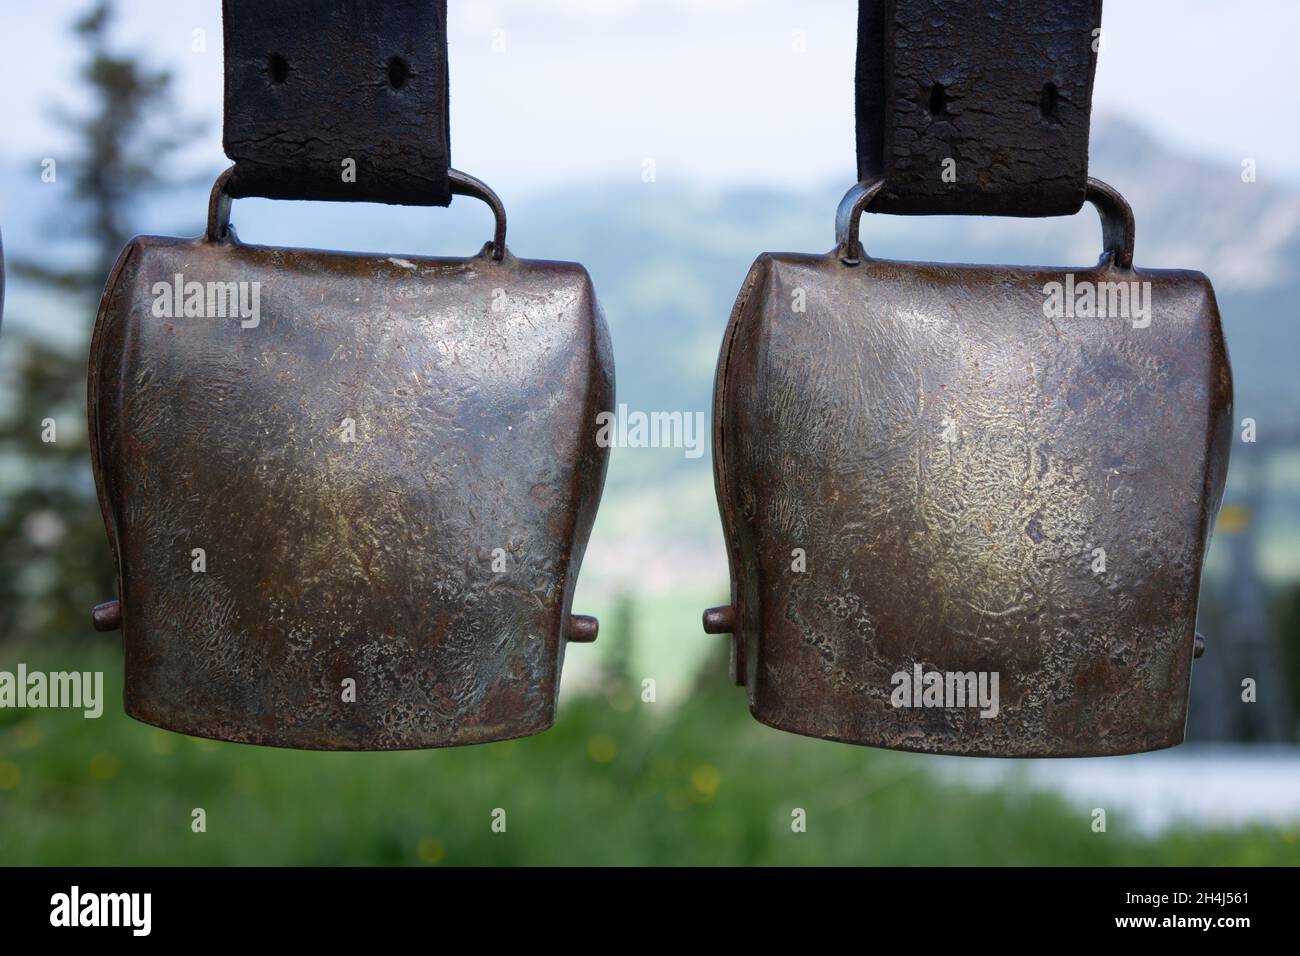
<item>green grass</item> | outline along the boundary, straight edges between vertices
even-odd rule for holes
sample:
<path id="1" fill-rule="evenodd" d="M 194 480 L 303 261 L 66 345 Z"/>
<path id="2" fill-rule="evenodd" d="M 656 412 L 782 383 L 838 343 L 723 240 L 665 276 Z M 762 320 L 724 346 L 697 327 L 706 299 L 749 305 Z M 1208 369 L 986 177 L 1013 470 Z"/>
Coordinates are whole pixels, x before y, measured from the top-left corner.
<path id="1" fill-rule="evenodd" d="M 0 864 L 1217 864 L 1299 864 L 1298 830 L 1173 831 L 1154 839 L 1139 837 L 1113 812 L 1105 835 L 1091 832 L 1088 813 L 1050 796 L 1017 790 L 970 791 L 933 780 L 924 757 L 860 749 L 781 734 L 751 720 L 739 688 L 703 687 L 680 705 L 644 704 L 631 696 L 587 697 L 569 702 L 552 731 L 530 739 L 469 748 L 388 754 L 318 754 L 200 741 L 138 724 L 120 712 L 120 668 L 114 647 L 102 645 L 91 653 L 76 648 L 79 666 L 105 669 L 106 713 L 96 721 L 65 711 L 0 711 Z M 25 654 L 31 668 L 67 668 L 74 651 L 68 647 Z M 191 832 L 191 811 L 198 806 L 207 812 L 207 833 Z M 794 807 L 807 811 L 807 832 L 790 830 Z M 493 809 L 506 810 L 506 833 L 491 831 Z M 0 668 L 13 669 L 16 648 L 7 647 Z"/>

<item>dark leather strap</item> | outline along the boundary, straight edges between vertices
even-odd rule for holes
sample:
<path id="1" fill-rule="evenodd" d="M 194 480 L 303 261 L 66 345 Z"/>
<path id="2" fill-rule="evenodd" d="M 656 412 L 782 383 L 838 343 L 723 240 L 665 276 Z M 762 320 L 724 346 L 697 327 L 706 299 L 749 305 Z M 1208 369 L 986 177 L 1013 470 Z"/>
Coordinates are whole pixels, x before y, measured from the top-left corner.
<path id="1" fill-rule="evenodd" d="M 284 199 L 362 201 L 423 205 L 447 205 L 450 201 L 446 0 L 223 0 L 225 59 L 224 147 L 235 166 L 227 188 L 232 197 L 258 196 Z M 347 181 L 348 159 L 355 163 L 354 181 Z"/>
<path id="2" fill-rule="evenodd" d="M 860 0 L 856 87 L 858 171 L 860 181 L 885 180 L 885 186 L 872 204 L 873 211 L 907 214 L 1066 215 L 1081 209 L 1087 188 L 1089 122 L 1096 57 L 1093 47 L 1101 21 L 1101 0 Z M 955 182 L 944 181 L 945 167 L 955 174 Z"/>

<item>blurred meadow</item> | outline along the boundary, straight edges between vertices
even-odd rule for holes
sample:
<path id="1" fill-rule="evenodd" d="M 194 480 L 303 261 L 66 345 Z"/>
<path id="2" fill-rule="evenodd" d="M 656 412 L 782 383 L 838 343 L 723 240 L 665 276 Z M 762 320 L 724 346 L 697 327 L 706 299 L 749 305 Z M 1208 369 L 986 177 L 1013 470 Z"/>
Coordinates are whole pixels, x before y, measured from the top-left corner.
<path id="1" fill-rule="evenodd" d="M 1053 795 L 1016 785 L 977 790 L 932 779 L 925 756 L 865 750 L 778 733 L 751 720 L 735 690 L 716 678 L 695 685 L 688 701 L 674 707 L 641 704 L 639 688 L 609 673 L 609 688 L 571 697 L 554 729 L 536 737 L 468 748 L 383 754 L 308 753 L 198 740 L 136 723 L 111 711 L 97 721 L 62 713 L 0 711 L 0 862 L 54 865 L 247 864 L 656 865 L 1300 865 L 1300 826 L 1228 828 L 1176 825 L 1153 837 L 1114 813 L 1104 834 L 1092 832 L 1090 814 Z M 120 692 L 120 663 L 112 648 L 81 652 L 78 666 L 104 668 L 110 699 Z M 206 813 L 206 833 L 191 832 L 193 809 Z M 492 831 L 493 812 L 505 809 L 505 832 Z M 791 829 L 797 809 L 805 813 L 805 832 Z M 58 653 L 47 664 L 66 666 L 68 655 Z M 45 654 L 24 657 L 39 667 Z"/>
<path id="2" fill-rule="evenodd" d="M 124 39 L 112 4 L 58 0 L 57 11 L 72 11 L 58 65 L 65 82 L 22 87 L 62 131 L 58 146 L 10 133 L 0 145 L 0 212 L 9 282 L 0 350 L 0 670 L 104 671 L 106 701 L 98 720 L 75 711 L 0 709 L 0 864 L 761 864 L 1294 865 L 1300 863 L 1300 463 L 1300 321 L 1300 185 L 1280 177 L 1244 184 L 1236 163 L 1167 143 L 1129 115 L 1099 114 L 1093 131 L 1092 172 L 1123 190 L 1137 214 L 1139 266 L 1200 268 L 1214 279 L 1236 376 L 1237 414 L 1259 421 L 1259 441 L 1234 444 L 1229 485 L 1205 576 L 1200 619 L 1210 649 L 1194 666 L 1188 744 L 1167 753 L 1078 762 L 950 759 L 863 749 L 779 733 L 750 718 L 743 690 L 728 684 L 725 640 L 701 633 L 700 611 L 727 600 L 727 571 L 708 454 L 692 459 L 678 449 L 616 449 L 573 610 L 601 617 L 600 641 L 567 648 L 558 723 L 538 737 L 463 749 L 383 754 L 295 752 L 192 739 L 132 721 L 122 713 L 120 635 L 91 633 L 89 608 L 115 596 L 112 568 L 91 478 L 85 419 L 86 350 L 95 307 L 110 265 L 133 233 L 198 234 L 211 181 L 220 170 L 219 2 L 152 3 L 161 23 L 182 6 L 207 27 L 212 43 L 203 59 Z M 579 260 L 590 269 L 612 332 L 620 401 L 635 409 L 709 412 L 713 369 L 726 316 L 751 260 L 764 249 L 827 250 L 835 206 L 852 177 L 849 59 L 835 123 L 843 126 L 843 174 L 795 176 L 760 184 L 697 182 L 663 162 L 660 181 L 645 183 L 639 144 L 628 145 L 616 172 L 502 192 L 511 216 L 510 246 L 519 256 Z M 471 255 L 488 235 L 488 213 L 464 199 L 442 210 L 239 200 L 233 217 L 245 242 L 426 255 Z M 1093 263 L 1099 250 L 1096 220 L 1088 209 L 1076 218 L 1038 221 L 873 218 L 863 226 L 868 248 L 883 256 L 956 261 Z M 453 3 L 453 113 L 481 113 L 492 100 L 456 78 L 496 68 L 485 44 L 492 22 Z M 630 2 L 582 23 L 633 37 L 646 7 Z M 746 26 L 789 32 L 780 4 L 756 2 Z M 17 13 L 6 10 L 0 28 L 5 44 L 23 41 Z M 497 182 L 481 147 L 464 169 Z M 197 113 L 183 95 L 199 78 L 209 98 Z M 504 167 L 529 165 L 523 147 L 499 158 Z M 837 6 L 810 4 L 813 19 L 844 16 Z M 687 122 L 690 137 L 717 117 L 707 110 Z M 1240 699 L 1244 677 L 1258 681 L 1257 701 Z M 58 181 L 41 180 L 49 156 L 58 157 Z M 787 137 L 776 108 L 767 137 Z M 57 422 L 58 441 L 41 440 L 45 420 Z M 194 809 L 205 811 L 206 833 L 191 829 Z M 1094 809 L 1106 809 L 1106 832 L 1094 829 Z M 495 810 L 505 810 L 505 833 L 492 830 Z M 189 43 L 186 19 L 172 41 Z M 594 44 L 593 63 L 614 55 Z"/>

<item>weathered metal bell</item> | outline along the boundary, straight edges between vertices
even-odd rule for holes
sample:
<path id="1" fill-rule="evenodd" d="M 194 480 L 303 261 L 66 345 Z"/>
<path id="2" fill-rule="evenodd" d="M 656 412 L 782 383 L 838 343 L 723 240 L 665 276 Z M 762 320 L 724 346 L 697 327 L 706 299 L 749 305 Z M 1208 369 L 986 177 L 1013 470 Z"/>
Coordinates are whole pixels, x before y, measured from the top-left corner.
<path id="1" fill-rule="evenodd" d="M 1232 414 L 1231 375 L 1212 286 L 1199 272 L 1133 269 L 1133 214 L 1118 192 L 1092 179 L 1087 194 L 1102 216 L 1105 253 L 1096 267 L 1073 270 L 896 262 L 868 258 L 858 242 L 858 220 L 881 184 L 858 185 L 843 199 L 837 220 L 838 247 L 826 256 L 763 254 L 752 267 L 733 311 L 717 368 L 714 411 L 715 478 L 732 573 L 733 605 L 705 612 L 706 631 L 733 634 L 733 668 L 757 719 L 778 729 L 851 743 L 933 753 L 1008 756 L 1118 755 L 1176 745 L 1184 734 L 1200 573 L 1226 475 Z"/>
<path id="2" fill-rule="evenodd" d="M 125 628 L 125 706 L 131 717 L 172 730 L 226 740 L 312 749 L 403 749 L 487 742 L 537 733 L 552 724 L 565 642 L 595 640 L 596 620 L 570 614 L 571 597 L 604 480 L 608 450 L 597 445 L 592 420 L 613 403 L 613 370 L 607 330 L 587 272 L 578 264 L 517 259 L 505 249 L 505 212 L 496 196 L 476 179 L 453 172 L 454 190 L 489 202 L 496 216 L 496 237 L 475 257 L 460 259 L 377 256 L 242 245 L 228 227 L 227 172 L 214 187 L 206 235 L 197 239 L 137 238 L 126 247 L 108 282 L 96 322 L 89 369 L 90 434 L 99 496 L 118 570 L 120 601 L 96 609 L 96 626 Z"/>

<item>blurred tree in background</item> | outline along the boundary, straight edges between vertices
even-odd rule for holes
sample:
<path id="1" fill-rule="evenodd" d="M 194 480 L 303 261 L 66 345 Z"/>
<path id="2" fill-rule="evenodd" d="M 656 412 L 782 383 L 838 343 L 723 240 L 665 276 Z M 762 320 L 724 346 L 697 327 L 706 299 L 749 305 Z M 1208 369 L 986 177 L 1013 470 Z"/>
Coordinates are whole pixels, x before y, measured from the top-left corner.
<path id="1" fill-rule="evenodd" d="M 113 571 L 90 472 L 86 423 L 86 374 L 89 337 L 99 294 L 119 252 L 134 233 L 144 198 L 180 183 L 163 173 L 171 156 L 199 127 L 179 121 L 171 102 L 171 74 L 142 66 L 138 54 L 115 51 L 111 45 L 112 2 L 102 0 L 72 25 L 87 54 L 80 73 L 87 110 L 75 113 L 55 105 L 57 118 L 72 133 L 73 150 L 51 167 L 43 161 L 36 172 L 57 189 L 66 169 L 71 187 L 58 220 L 50 224 L 50 235 L 64 240 L 45 247 L 54 254 L 37 261 L 10 247 L 11 273 L 38 283 L 59 306 L 85 316 L 73 341 L 20 330 L 11 322 L 5 336 L 5 381 L 10 392 L 0 408 L 0 637 L 45 638 L 79 635 L 87 631 L 91 605 L 115 596 Z"/>
<path id="2" fill-rule="evenodd" d="M 1293 739 L 1300 734 L 1300 651 L 1300 586 L 1292 586 L 1283 590 L 1278 598 L 1275 616 L 1279 633 L 1284 686 L 1291 688 L 1289 718 Z"/>
<path id="3" fill-rule="evenodd" d="M 614 599 L 611 613 L 607 615 L 607 623 L 602 629 L 603 652 L 600 661 L 599 685 L 603 694 L 610 700 L 625 701 L 634 690 L 633 668 L 636 638 L 635 634 L 636 606 L 635 598 L 626 591 L 617 595 Z"/>

